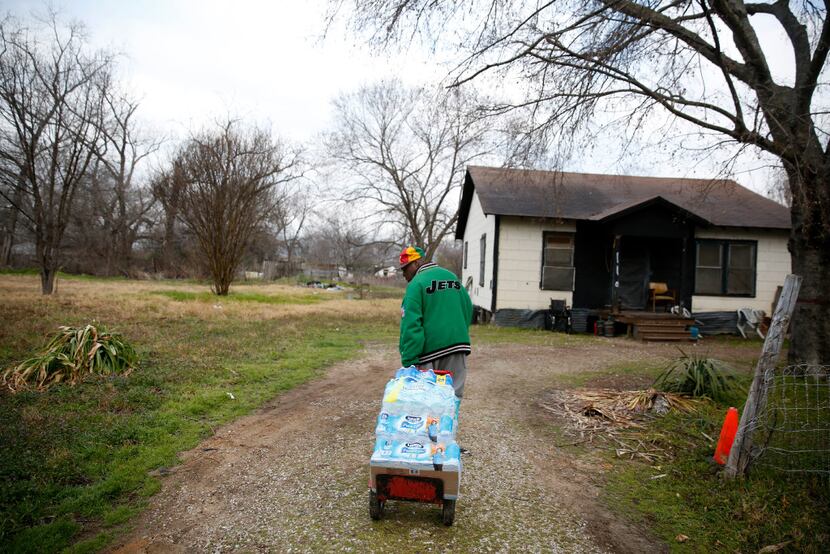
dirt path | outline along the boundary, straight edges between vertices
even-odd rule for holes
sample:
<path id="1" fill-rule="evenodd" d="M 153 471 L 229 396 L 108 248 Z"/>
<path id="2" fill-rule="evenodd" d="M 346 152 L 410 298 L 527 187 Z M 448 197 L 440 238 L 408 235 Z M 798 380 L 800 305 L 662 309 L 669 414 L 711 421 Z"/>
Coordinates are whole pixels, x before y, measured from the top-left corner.
<path id="1" fill-rule="evenodd" d="M 606 510 L 597 498 L 599 490 L 591 477 L 604 470 L 600 461 L 575 461 L 554 444 L 553 433 L 545 432 L 537 402 L 545 389 L 552 387 L 558 374 L 597 369 L 644 356 L 659 356 L 664 350 L 627 341 L 604 341 L 580 346 L 557 348 L 520 345 L 479 346 L 469 360 L 470 376 L 461 408 L 459 442 L 472 452 L 463 459 L 462 489 L 454 527 L 440 526 L 440 510 L 433 506 L 389 502 L 382 522 L 373 522 L 368 518 L 367 465 L 373 442 L 373 421 L 379 409 L 383 385 L 395 368 L 396 352 L 386 347 L 368 348 L 363 359 L 333 366 L 325 377 L 283 395 L 266 408 L 219 430 L 216 435 L 183 456 L 183 465 L 173 469 L 132 534 L 116 549 L 120 552 L 294 552 L 298 551 L 411 552 L 506 552 L 660 552 L 667 547 Z"/>

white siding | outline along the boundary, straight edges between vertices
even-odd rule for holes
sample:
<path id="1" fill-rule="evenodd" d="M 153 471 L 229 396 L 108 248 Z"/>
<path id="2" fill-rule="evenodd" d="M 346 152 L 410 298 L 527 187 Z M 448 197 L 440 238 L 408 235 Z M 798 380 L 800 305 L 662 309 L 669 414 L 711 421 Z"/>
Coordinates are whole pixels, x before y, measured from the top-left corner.
<path id="1" fill-rule="evenodd" d="M 464 240 L 467 244 L 467 263 L 466 268 L 462 268 L 461 285 L 467 285 L 468 278 L 472 278 L 472 287 L 470 291 L 471 300 L 474 305 L 490 311 L 492 307 L 492 285 L 495 226 L 495 215 L 485 215 L 476 192 L 474 192 L 464 233 Z M 483 287 L 479 285 L 480 255 L 480 239 L 483 234 L 486 234 L 485 265 L 485 279 Z"/>
<path id="2" fill-rule="evenodd" d="M 756 293 L 755 298 L 695 295 L 692 299 L 692 307 L 695 312 L 712 311 L 730 311 L 745 307 L 762 310 L 769 315 L 777 286 L 783 285 L 785 276 L 791 272 L 791 258 L 787 249 L 788 231 L 756 231 L 715 228 L 713 229 L 696 229 L 695 238 L 750 240 L 757 241 L 756 276 Z"/>
<path id="3" fill-rule="evenodd" d="M 503 216 L 500 220 L 497 308 L 534 309 L 548 309 L 551 299 L 565 299 L 568 305 L 572 305 L 572 291 L 540 290 L 543 242 L 543 231 L 575 232 L 575 225 L 571 223 L 558 224 L 547 220 Z"/>

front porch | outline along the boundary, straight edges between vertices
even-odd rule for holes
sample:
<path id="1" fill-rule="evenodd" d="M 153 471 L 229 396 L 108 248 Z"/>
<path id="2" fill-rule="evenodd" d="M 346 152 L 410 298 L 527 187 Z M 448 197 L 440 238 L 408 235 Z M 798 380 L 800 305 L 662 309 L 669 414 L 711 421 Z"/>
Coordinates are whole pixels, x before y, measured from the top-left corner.
<path id="1" fill-rule="evenodd" d="M 695 323 L 694 319 L 667 313 L 626 310 L 618 312 L 613 312 L 609 310 L 601 310 L 600 315 L 605 321 L 610 317 L 615 323 L 625 325 L 626 329 L 626 335 L 645 341 L 653 341 L 692 342 L 696 340 L 689 329 Z"/>
<path id="2" fill-rule="evenodd" d="M 642 314 L 681 305 L 690 310 L 694 285 L 694 227 L 704 222 L 660 197 L 610 213 L 600 214 L 591 220 L 577 224 L 574 264 L 576 275 L 573 297 L 573 307 Z M 660 283 L 667 289 L 668 300 L 656 306 L 650 293 L 652 283 Z M 640 323 L 643 332 L 650 325 L 654 327 L 650 332 L 659 333 L 658 326 L 668 326 L 660 317 L 652 317 L 653 323 Z"/>

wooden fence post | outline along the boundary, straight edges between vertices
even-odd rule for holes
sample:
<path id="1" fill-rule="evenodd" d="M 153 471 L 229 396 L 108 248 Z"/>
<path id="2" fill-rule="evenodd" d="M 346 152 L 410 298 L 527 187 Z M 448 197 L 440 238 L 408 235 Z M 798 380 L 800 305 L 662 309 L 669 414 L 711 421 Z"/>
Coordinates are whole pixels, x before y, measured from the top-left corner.
<path id="1" fill-rule="evenodd" d="M 802 279 L 796 275 L 787 275 L 763 346 L 761 355 L 756 366 L 748 397 L 743 410 L 738 428 L 725 469 L 725 477 L 732 478 L 745 474 L 751 461 L 750 456 L 752 445 L 752 432 L 755 428 L 756 420 L 765 407 L 768 389 L 781 349 L 795 306 Z"/>

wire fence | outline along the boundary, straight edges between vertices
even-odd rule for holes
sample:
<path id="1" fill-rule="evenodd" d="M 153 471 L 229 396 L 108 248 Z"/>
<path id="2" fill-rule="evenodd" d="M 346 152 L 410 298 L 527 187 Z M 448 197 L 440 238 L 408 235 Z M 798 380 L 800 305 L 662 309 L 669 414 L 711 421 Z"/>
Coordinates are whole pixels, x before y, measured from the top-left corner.
<path id="1" fill-rule="evenodd" d="M 776 369 L 766 376 L 767 398 L 764 409 L 759 413 L 754 432 L 753 464 L 788 473 L 815 474 L 830 481 L 830 366 L 796 365 Z"/>

